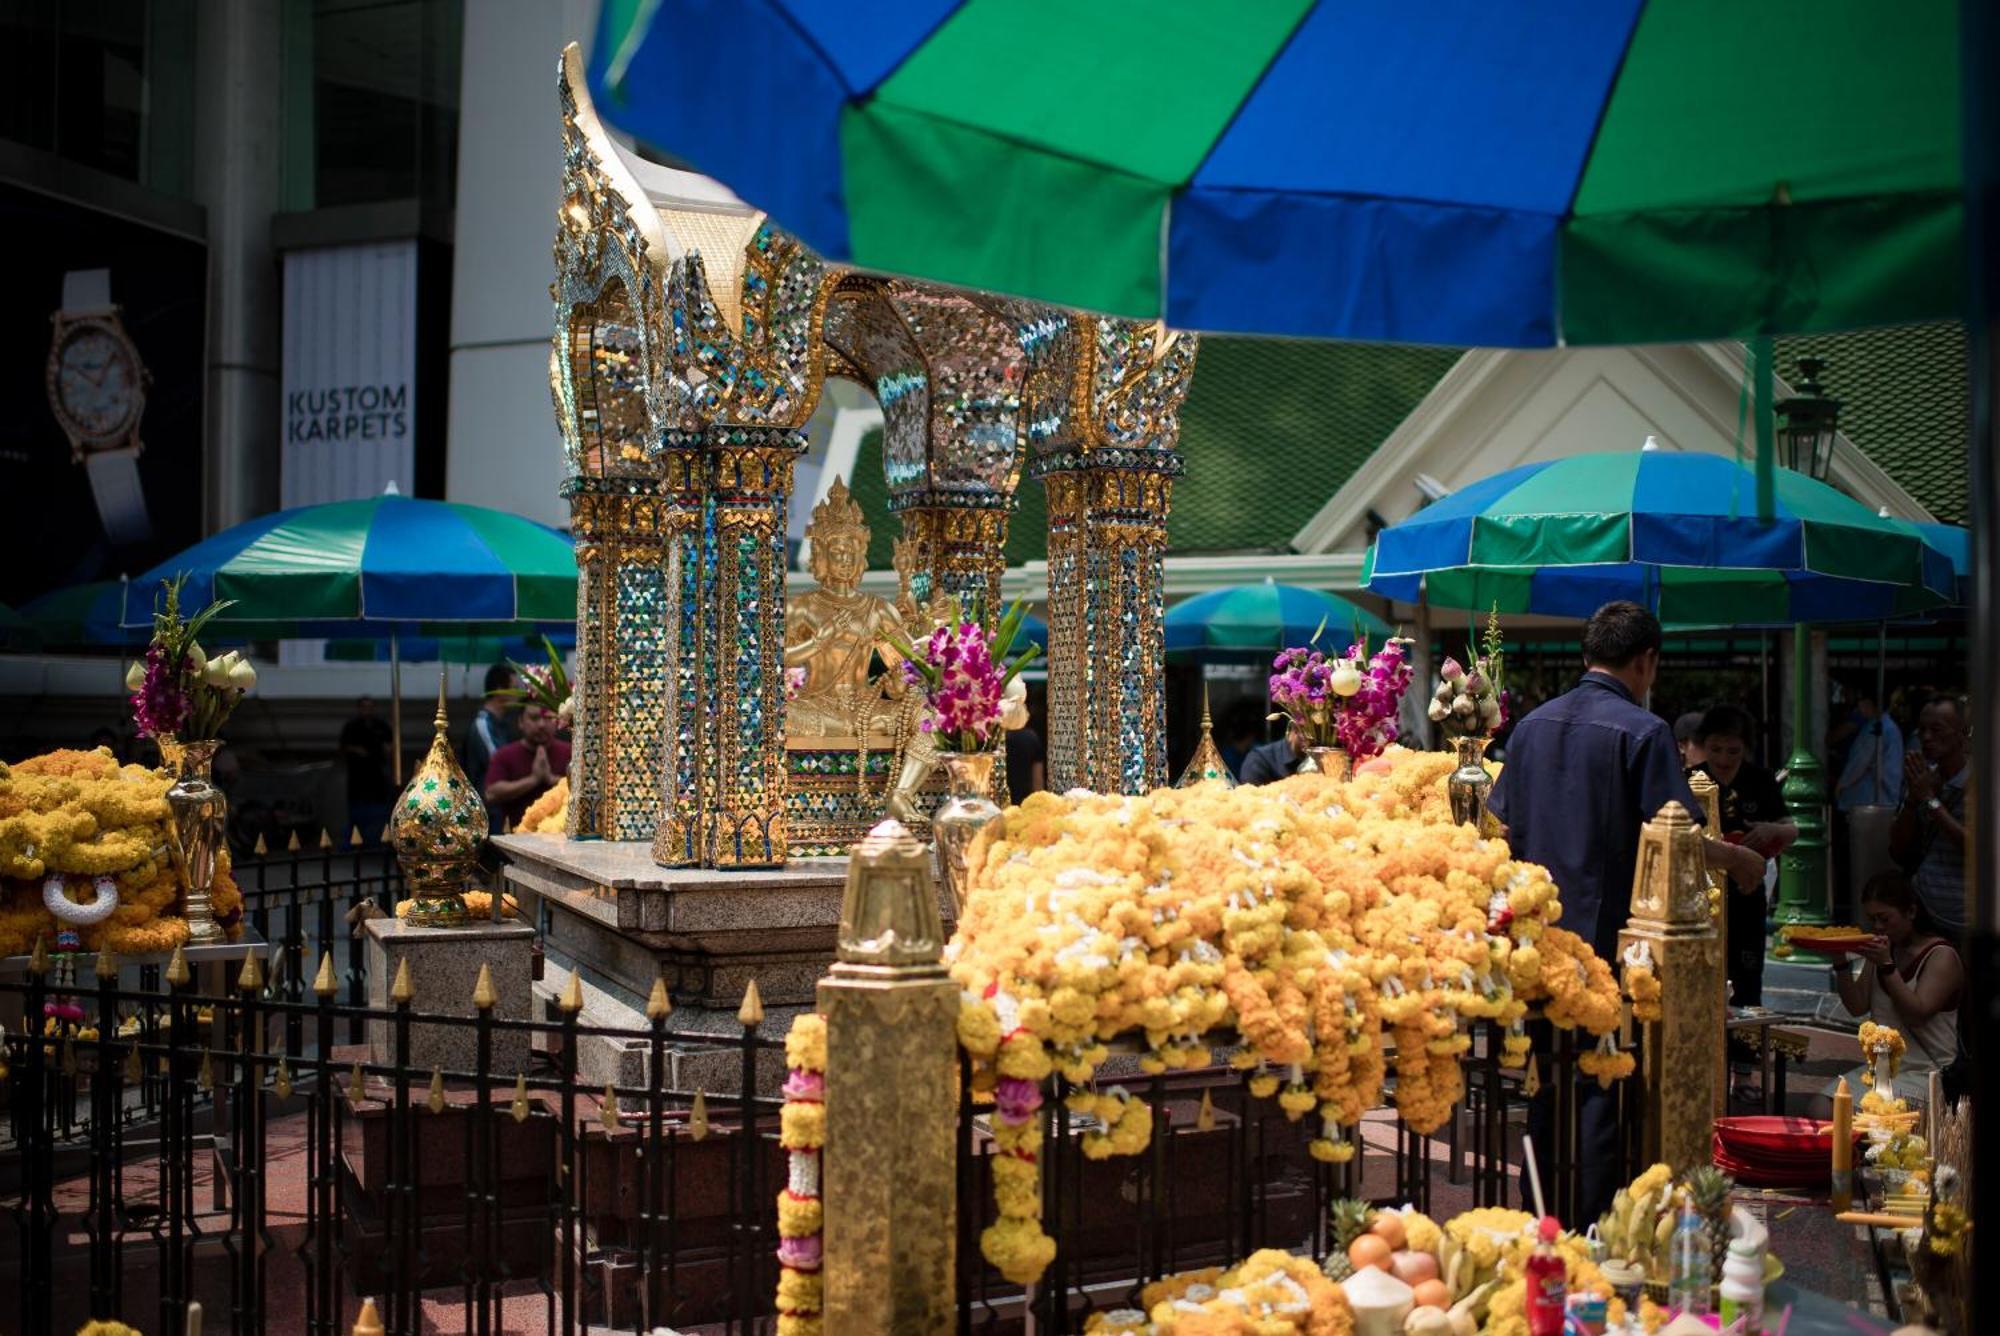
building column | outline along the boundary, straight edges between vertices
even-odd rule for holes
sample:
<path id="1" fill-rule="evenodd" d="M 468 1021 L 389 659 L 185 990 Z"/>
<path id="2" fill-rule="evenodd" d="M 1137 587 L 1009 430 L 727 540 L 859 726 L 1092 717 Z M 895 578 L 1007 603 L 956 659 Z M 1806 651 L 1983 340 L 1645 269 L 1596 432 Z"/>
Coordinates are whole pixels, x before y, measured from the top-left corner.
<path id="1" fill-rule="evenodd" d="M 1171 449 L 1101 449 L 1069 451 L 1037 460 L 1032 471 L 1047 487 L 1049 614 L 1049 787 L 1057 792 L 1080 786 L 1102 793 L 1139 794 L 1166 783 L 1164 682 L 1163 563 L 1173 480 L 1185 470 L 1180 455 Z"/>
<path id="2" fill-rule="evenodd" d="M 284 64 L 283 7 L 260 0 L 214 0 L 197 7 L 193 192 L 206 211 L 210 252 L 206 371 L 205 527 L 212 531 L 264 514 L 278 505 L 279 362 L 282 297 L 281 273 L 271 244 L 271 223 L 282 202 L 282 128 L 272 109 L 281 105 Z"/>
<path id="3" fill-rule="evenodd" d="M 722 868 L 780 866 L 786 861 L 784 747 L 786 699 L 783 659 L 786 582 L 786 517 L 795 463 L 806 442 L 802 432 L 786 428 L 715 426 L 708 433 L 709 494 L 700 574 L 703 613 L 714 625 L 702 627 L 699 671 L 711 685 L 703 697 L 704 726 L 713 730 L 706 771 L 712 794 L 704 792 L 707 862 Z"/>

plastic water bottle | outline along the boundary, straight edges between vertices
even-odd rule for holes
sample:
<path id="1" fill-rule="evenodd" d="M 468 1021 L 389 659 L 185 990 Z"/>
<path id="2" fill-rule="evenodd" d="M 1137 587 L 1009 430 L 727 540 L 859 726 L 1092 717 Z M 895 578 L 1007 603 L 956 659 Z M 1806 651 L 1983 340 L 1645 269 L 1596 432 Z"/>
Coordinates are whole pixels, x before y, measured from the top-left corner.
<path id="1" fill-rule="evenodd" d="M 1700 1218 L 1691 1206 L 1685 1206 L 1671 1242 L 1670 1257 L 1669 1313 L 1705 1316 L 1710 1312 L 1711 1285 L 1711 1255 L 1709 1238 Z"/>

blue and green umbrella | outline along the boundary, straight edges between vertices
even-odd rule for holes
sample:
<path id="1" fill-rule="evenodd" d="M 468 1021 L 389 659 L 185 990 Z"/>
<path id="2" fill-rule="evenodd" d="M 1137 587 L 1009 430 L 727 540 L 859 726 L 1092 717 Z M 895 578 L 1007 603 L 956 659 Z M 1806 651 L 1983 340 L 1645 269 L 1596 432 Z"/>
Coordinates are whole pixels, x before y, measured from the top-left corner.
<path id="1" fill-rule="evenodd" d="M 1959 8 L 1957 0 L 1549 0 L 1535 4 L 1377 0 L 848 0 L 606 0 L 588 74 L 598 111 L 618 129 L 721 180 L 832 261 L 1201 330 L 1466 346 L 1522 346 L 1685 341 L 1955 317 L 1964 309 Z"/>
<path id="2" fill-rule="evenodd" d="M 1321 648 L 1342 653 L 1358 629 L 1376 644 L 1393 633 L 1387 623 L 1369 610 L 1331 593 L 1268 580 L 1207 591 L 1176 604 L 1165 613 L 1166 648 L 1170 651 L 1209 650 L 1274 652 L 1285 647 L 1306 644 L 1319 632 Z"/>
<path id="3" fill-rule="evenodd" d="M 1947 604 L 1956 594 L 1951 560 L 1908 523 L 1886 519 L 1832 487 L 1786 469 L 1777 471 L 1773 520 L 1755 518 L 1755 475 L 1741 464 L 1716 454 L 1648 451 L 1588 454 L 1525 465 L 1470 484 L 1379 534 L 1363 577 L 1369 591 L 1409 602 L 1422 596 L 1435 606 L 1583 618 L 1608 601 L 1627 600 L 1647 606 L 1669 625 L 1735 625 L 1878 620 Z"/>

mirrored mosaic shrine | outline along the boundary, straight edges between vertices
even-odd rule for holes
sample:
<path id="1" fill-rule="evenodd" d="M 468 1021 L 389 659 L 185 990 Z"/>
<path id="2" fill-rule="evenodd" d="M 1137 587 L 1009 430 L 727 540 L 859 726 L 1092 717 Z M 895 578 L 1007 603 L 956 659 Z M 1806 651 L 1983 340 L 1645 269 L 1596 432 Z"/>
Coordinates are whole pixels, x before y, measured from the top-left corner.
<path id="1" fill-rule="evenodd" d="M 851 378 L 874 394 L 883 412 L 883 463 L 907 597 L 923 604 L 939 592 L 999 602 L 1007 527 L 1023 471 L 1049 491 L 1049 785 L 1135 793 L 1164 783 L 1162 568 L 1181 405 L 1193 370 L 1197 339 L 1160 326 L 1075 313 L 1022 300 L 840 270 L 746 208 L 650 198 L 595 118 L 574 46 L 559 67 L 565 174 L 556 237 L 551 389 L 564 449 L 579 567 L 577 696 L 568 835 L 649 842 L 663 866 L 773 867 L 792 855 L 845 849 L 882 815 L 856 777 L 887 766 L 890 758 L 785 755 L 785 520 L 804 429 L 830 376 Z"/>

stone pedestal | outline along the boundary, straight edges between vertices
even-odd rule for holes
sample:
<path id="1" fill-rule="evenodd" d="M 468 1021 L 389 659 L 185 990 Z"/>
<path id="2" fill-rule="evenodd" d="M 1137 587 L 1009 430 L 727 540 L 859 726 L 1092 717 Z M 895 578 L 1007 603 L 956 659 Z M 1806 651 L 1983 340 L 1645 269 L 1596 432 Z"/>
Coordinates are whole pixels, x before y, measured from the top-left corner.
<path id="1" fill-rule="evenodd" d="M 502 1020 L 528 1019 L 533 929 L 519 919 L 496 923 L 480 919 L 458 928 L 415 928 L 394 917 L 369 920 L 364 924 L 369 1006 L 390 1007 L 389 993 L 401 964 L 407 960 L 415 989 L 412 1012 L 473 1017 L 473 995 L 481 965 L 490 965 L 497 998 L 493 1015 Z M 475 1030 L 470 1026 L 412 1023 L 407 1063 L 418 1070 L 441 1069 L 448 1073 L 472 1072 L 476 1062 Z M 507 1078 L 528 1068 L 529 1035 L 520 1031 L 495 1029 L 491 1044 L 491 1071 Z M 390 1063 L 397 1057 L 393 1021 L 370 1021 L 368 1036 L 371 1063 Z"/>
<path id="2" fill-rule="evenodd" d="M 584 994 L 583 1024 L 646 1030 L 644 1008 L 655 979 L 664 979 L 673 1005 L 667 1086 L 680 1091 L 735 1092 L 741 1080 L 739 1005 L 754 979 L 768 1013 L 762 1032 L 782 1036 L 796 1013 L 813 1005 L 815 987 L 833 961 L 848 859 L 794 859 L 781 869 L 745 871 L 660 867 L 647 844 L 636 841 L 576 841 L 518 834 L 493 840 L 509 861 L 503 875 L 525 916 L 541 932 L 546 965 L 536 993 L 551 1004 L 576 971 Z M 647 1043 L 589 1036 L 578 1047 L 578 1071 L 587 1084 L 645 1084 Z M 773 1094 L 784 1079 L 781 1055 L 773 1051 L 759 1081 Z M 552 1006 L 536 1013 L 556 1019 Z M 691 1037 L 714 1035 L 713 1045 Z"/>

